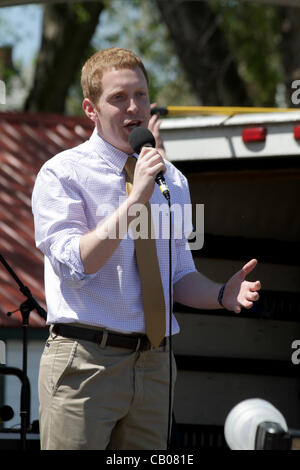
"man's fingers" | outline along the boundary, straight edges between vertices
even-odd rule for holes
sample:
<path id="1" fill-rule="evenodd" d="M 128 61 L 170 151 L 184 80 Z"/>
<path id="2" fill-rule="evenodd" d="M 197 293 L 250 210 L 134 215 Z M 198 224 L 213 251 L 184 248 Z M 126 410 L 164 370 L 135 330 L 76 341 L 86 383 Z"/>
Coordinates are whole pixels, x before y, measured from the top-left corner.
<path id="1" fill-rule="evenodd" d="M 241 304 L 234 307 L 234 312 L 238 314 L 239 313 L 240 313 L 242 308 L 249 309 L 253 306 L 253 302 L 252 301 L 244 300 Z"/>
<path id="2" fill-rule="evenodd" d="M 161 168 L 157 171 L 162 171 L 164 174 L 166 171 L 166 167 L 164 163 L 163 157 L 160 154 L 156 148 L 153 148 L 143 147 L 139 158 L 138 161 L 139 166 L 150 168 L 150 169 L 156 165 L 161 165 Z"/>
<path id="3" fill-rule="evenodd" d="M 249 301 L 245 300 L 243 304 L 243 308 L 248 309 L 249 309 L 253 306 L 253 302 L 251 301 Z"/>
<path id="4" fill-rule="evenodd" d="M 255 292 L 261 289 L 261 285 L 260 281 L 254 281 L 256 282 L 251 282 L 249 283 L 249 287 L 250 291 Z"/>
<path id="5" fill-rule="evenodd" d="M 256 292 L 249 292 L 246 296 L 247 300 L 250 301 L 257 301 L 259 298 L 259 294 Z"/>
<path id="6" fill-rule="evenodd" d="M 241 272 L 241 276 L 244 278 L 255 268 L 258 262 L 256 259 L 252 259 L 242 267 Z"/>

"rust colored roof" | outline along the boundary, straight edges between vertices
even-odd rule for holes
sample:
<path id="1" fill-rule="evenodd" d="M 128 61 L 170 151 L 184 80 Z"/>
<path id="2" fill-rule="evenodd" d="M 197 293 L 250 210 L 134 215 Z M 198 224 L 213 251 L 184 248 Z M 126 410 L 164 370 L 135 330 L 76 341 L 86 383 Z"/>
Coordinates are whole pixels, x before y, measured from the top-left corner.
<path id="1" fill-rule="evenodd" d="M 11 113 L 0 113 L 0 253 L 23 284 L 29 288 L 33 296 L 45 310 L 43 267 L 43 255 L 35 246 L 33 220 L 31 209 L 31 196 L 36 176 L 43 163 L 56 154 L 63 150 L 76 146 L 89 138 L 93 129 L 93 123 L 85 117 L 70 117 L 51 114 Z M 22 322 L 22 315 L 18 312 L 8 317 L 7 312 L 16 310 L 27 298 L 20 292 L 18 284 L 1 262 L 0 265 L 0 326 L 20 326 Z M 40 327 L 44 326 L 45 322 L 34 309 L 30 314 L 29 321 L 30 326 Z"/>

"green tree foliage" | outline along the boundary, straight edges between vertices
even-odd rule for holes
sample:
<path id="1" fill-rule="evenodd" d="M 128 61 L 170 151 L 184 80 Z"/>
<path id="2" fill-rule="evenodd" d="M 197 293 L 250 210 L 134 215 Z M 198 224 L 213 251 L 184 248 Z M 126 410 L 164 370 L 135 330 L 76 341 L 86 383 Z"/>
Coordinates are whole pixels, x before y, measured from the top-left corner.
<path id="1" fill-rule="evenodd" d="M 0 11 L 0 79 L 5 83 L 6 87 L 6 91 L 9 92 L 11 88 L 12 79 L 18 75 L 19 71 L 19 66 L 13 63 L 12 58 L 13 44 L 17 42 L 21 39 L 17 32 L 15 31 L 8 25 L 3 17 L 1 17 L 1 9 Z"/>
<path id="2" fill-rule="evenodd" d="M 290 45 L 297 36 L 294 31 L 296 27 L 292 21 L 289 46 L 282 47 L 282 7 L 234 0 L 103 0 L 98 2 L 88 2 L 50 6 L 44 11 L 51 12 L 51 18 L 45 16 L 42 46 L 37 58 L 35 80 L 27 100 L 26 109 L 63 112 L 71 114 L 81 114 L 82 93 L 80 87 L 80 68 L 86 57 L 95 51 L 106 47 L 119 46 L 131 49 L 141 56 L 149 72 L 151 85 L 150 94 L 151 100 L 163 105 L 191 105 L 204 104 L 209 91 L 209 104 L 246 104 L 238 101 L 237 84 L 246 89 L 248 106 L 272 106 L 278 103 L 278 89 L 287 83 L 285 68 L 292 68 L 288 75 L 293 78 L 295 73 L 290 60 L 285 60 L 289 56 Z M 193 32 L 199 43 L 204 43 L 209 32 L 217 30 L 216 41 L 213 36 L 209 47 L 204 47 L 200 50 L 197 43 L 188 42 L 189 22 L 186 26 L 184 35 L 180 26 L 182 22 L 181 9 L 185 12 L 185 18 L 192 21 L 194 12 L 198 12 Z M 197 91 L 197 84 L 190 77 L 200 75 L 201 64 L 206 64 L 215 74 L 221 91 L 216 102 L 217 96 L 213 89 L 215 82 L 207 76 L 200 77 L 201 89 Z M 163 21 L 158 6 L 159 2 L 170 5 L 170 15 L 176 16 L 177 26 L 171 35 L 168 21 Z M 176 39 L 180 40 L 183 53 L 190 47 L 194 48 L 191 57 L 197 57 L 197 61 L 189 60 L 184 64 L 176 46 Z M 234 64 L 234 75 L 225 74 L 226 65 Z M 289 18 L 293 17 L 293 8 L 286 8 L 289 12 Z M 57 33 L 51 36 L 55 21 Z M 209 11 L 205 21 L 202 11 Z M 102 5 L 95 14 L 95 5 Z"/>
<path id="3" fill-rule="evenodd" d="M 162 21 L 167 25 L 170 37 L 182 66 L 195 93 L 202 104 L 207 106 L 226 105 L 249 105 L 249 98 L 243 81 L 237 72 L 237 64 L 222 30 L 221 23 L 209 1 L 189 1 L 175 0 L 168 2 L 161 0 L 156 0 L 156 4 L 160 12 Z"/>
<path id="4" fill-rule="evenodd" d="M 157 101 L 161 106 L 173 105 L 190 105 L 197 104 L 197 100 L 193 94 L 190 85 L 168 38 L 168 31 L 166 26 L 161 20 L 155 3 L 151 0 L 111 0 L 106 2 L 106 8 L 101 15 L 98 26 L 92 39 L 90 52 L 105 48 L 117 46 L 126 48 L 131 50 L 141 57 L 147 69 L 150 80 L 150 96 L 151 102 Z M 70 91 L 67 102 L 67 109 L 70 114 L 77 114 L 81 112 L 81 100 L 82 96 L 79 81 L 79 74 Z"/>
<path id="5" fill-rule="evenodd" d="M 25 104 L 25 111 L 54 112 L 61 113 L 65 112 L 66 97 L 77 73 L 87 55 L 90 42 L 98 22 L 98 18 L 104 7 L 103 1 L 88 1 L 84 2 L 49 4 L 45 6 L 41 49 L 38 53 L 34 82 Z"/>
<path id="6" fill-rule="evenodd" d="M 280 51 L 281 33 L 279 9 L 277 6 L 269 6 L 256 3 L 222 0 L 211 0 L 211 3 L 218 17 L 231 50 L 238 64 L 239 73 L 241 77 L 247 85 L 249 95 L 254 106 L 273 106 L 276 101 L 276 95 L 283 76 L 281 49 Z"/>

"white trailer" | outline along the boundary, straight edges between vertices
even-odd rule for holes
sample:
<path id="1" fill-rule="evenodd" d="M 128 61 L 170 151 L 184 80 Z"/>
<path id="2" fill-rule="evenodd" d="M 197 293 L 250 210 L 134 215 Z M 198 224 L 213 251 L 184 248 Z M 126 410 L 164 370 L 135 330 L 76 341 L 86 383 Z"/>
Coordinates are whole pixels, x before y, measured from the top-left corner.
<path id="1" fill-rule="evenodd" d="M 223 426 L 227 415 L 234 405 L 247 398 L 262 398 L 268 400 L 284 414 L 289 427 L 300 429 L 299 367 L 300 311 L 300 221 L 299 212 L 300 190 L 300 111 L 204 116 L 164 119 L 161 127 L 168 158 L 188 177 L 193 204 L 204 204 L 204 247 L 192 253 L 199 270 L 216 281 L 224 282 L 250 258 L 257 258 L 259 263 L 250 279 L 260 279 L 262 283 L 261 299 L 252 311 L 244 311 L 238 316 L 225 311 L 209 312 L 189 309 L 182 306 L 175 306 L 182 333 L 174 338 L 174 346 L 178 367 L 178 376 L 175 403 L 175 417 L 186 443 L 201 446 L 223 446 Z"/>

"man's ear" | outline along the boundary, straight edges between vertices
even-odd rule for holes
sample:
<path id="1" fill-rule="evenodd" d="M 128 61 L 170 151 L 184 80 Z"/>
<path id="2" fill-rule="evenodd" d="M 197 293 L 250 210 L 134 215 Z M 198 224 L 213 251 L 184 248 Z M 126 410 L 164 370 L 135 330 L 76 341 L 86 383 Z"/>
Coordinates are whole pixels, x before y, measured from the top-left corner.
<path id="1" fill-rule="evenodd" d="M 91 101 L 89 98 L 84 98 L 82 105 L 84 111 L 88 118 L 92 120 L 94 122 L 96 122 L 97 118 L 97 111 L 95 106 Z"/>

